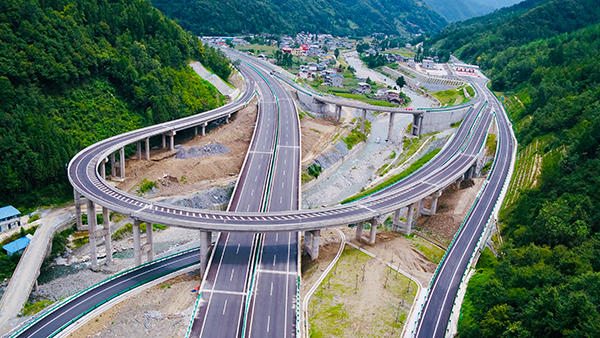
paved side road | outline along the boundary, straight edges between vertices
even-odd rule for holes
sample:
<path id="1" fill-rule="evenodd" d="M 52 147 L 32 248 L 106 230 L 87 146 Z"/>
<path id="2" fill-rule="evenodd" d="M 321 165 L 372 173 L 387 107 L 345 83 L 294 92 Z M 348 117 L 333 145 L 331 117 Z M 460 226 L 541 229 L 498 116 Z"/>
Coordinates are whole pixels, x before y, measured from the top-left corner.
<path id="1" fill-rule="evenodd" d="M 63 209 L 53 212 L 43 218 L 41 223 L 21 258 L 18 265 L 0 302 L 0 333 L 6 332 L 12 329 L 15 322 L 10 320 L 14 320 L 29 297 L 31 291 L 36 281 L 47 250 L 54 232 L 61 225 L 68 221 L 73 217 L 72 212 Z"/>

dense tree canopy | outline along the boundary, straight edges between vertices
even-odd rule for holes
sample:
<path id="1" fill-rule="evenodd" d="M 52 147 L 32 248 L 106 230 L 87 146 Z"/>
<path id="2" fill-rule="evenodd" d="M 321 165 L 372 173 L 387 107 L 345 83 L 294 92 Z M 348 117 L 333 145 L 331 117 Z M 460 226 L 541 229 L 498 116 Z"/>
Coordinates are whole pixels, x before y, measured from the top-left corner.
<path id="1" fill-rule="evenodd" d="M 0 155 L 0 205 L 9 204 L 29 207 L 71 194 L 66 178 L 66 166 L 73 155 L 87 145 L 113 135 L 144 126 L 193 114 L 216 107 L 215 90 L 185 67 L 188 61 L 194 59 L 202 62 L 223 78 L 227 78 L 231 71 L 227 60 L 213 49 L 205 49 L 197 38 L 184 31 L 171 20 L 167 19 L 146 0 L 0 0 Z"/>
<path id="2" fill-rule="evenodd" d="M 536 141 L 544 143 L 542 169 L 536 188 L 522 191 L 518 202 L 501 213 L 503 244 L 497 259 L 488 252 L 482 256 L 477 273 L 470 282 L 459 328 L 459 337 L 599 337 L 600 331 L 600 208 L 600 121 L 600 23 L 569 33 L 553 30 L 537 36 L 545 38 L 520 44 L 519 40 L 507 30 L 497 37 L 498 41 L 510 42 L 510 46 L 499 52 L 495 46 L 483 44 L 476 47 L 478 53 L 469 55 L 468 60 L 479 54 L 481 67 L 487 71 L 493 89 L 504 92 L 505 96 L 518 98 L 524 105 L 523 109 L 514 111 L 511 117 L 514 123 L 521 149 Z M 563 16 L 555 13 L 553 21 L 562 22 L 580 9 L 568 7 L 575 2 L 562 2 L 566 7 L 562 9 Z M 556 4 L 548 2 L 521 15 L 531 15 Z M 591 15 L 595 11 L 588 7 L 587 14 Z M 466 53 L 467 49 L 457 47 L 459 51 Z M 576 1 L 582 6 L 586 6 L 585 1 Z M 538 29 L 531 25 L 533 33 Z"/>
<path id="3" fill-rule="evenodd" d="M 153 4 L 169 17 L 177 18 L 182 26 L 199 35 L 227 35 L 239 33 L 262 33 L 295 34 L 301 31 L 316 33 L 327 33 L 340 36 L 363 36 L 378 32 L 397 35 L 404 35 L 424 32 L 431 33 L 439 31 L 446 25 L 446 21 L 435 12 L 421 2 L 413 0 L 290 0 L 286 1 L 266 0 L 241 0 L 221 1 L 199 0 L 152 0 Z"/>
<path id="4" fill-rule="evenodd" d="M 435 52 L 451 52 L 463 61 L 474 63 L 483 58 L 494 55 L 511 47 L 517 47 L 542 38 L 549 38 L 558 34 L 572 32 L 598 22 L 600 18 L 600 7 L 597 0 L 526 0 L 516 5 L 498 10 L 488 15 L 449 25 L 437 36 L 425 42 L 424 50 L 428 53 L 432 47 Z"/>

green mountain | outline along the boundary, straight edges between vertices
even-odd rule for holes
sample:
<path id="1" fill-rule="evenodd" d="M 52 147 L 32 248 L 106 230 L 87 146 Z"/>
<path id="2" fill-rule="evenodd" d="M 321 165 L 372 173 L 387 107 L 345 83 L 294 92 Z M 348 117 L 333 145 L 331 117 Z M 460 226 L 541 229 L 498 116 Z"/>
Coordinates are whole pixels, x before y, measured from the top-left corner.
<path id="1" fill-rule="evenodd" d="M 489 5 L 484 5 L 474 2 L 474 0 L 425 0 L 425 3 L 449 22 L 462 21 L 474 17 L 483 15 L 493 11 L 495 8 Z"/>
<path id="2" fill-rule="evenodd" d="M 600 337 L 600 208 L 600 108 L 600 11 L 597 1 L 574 0 L 569 1 L 530 1 L 488 16 L 453 25 L 428 43 L 435 48 L 445 48 L 468 61 L 476 61 L 490 78 L 492 89 L 498 91 L 512 120 L 519 144 L 517 167 L 500 216 L 501 240 L 495 235 L 497 255 L 486 249 L 479 260 L 476 273 L 470 281 L 458 326 L 458 338 L 513 337 Z"/>
<path id="3" fill-rule="evenodd" d="M 600 7 L 596 0 L 527 0 L 516 5 L 498 10 L 488 15 L 449 25 L 440 34 L 426 42 L 425 50 L 432 48 L 438 51 L 445 51 L 454 53 L 454 55 L 467 62 L 476 62 L 480 56 L 484 58 L 488 55 L 494 55 L 511 47 L 516 47 L 541 38 L 548 38 L 558 34 L 572 32 L 595 23 L 600 19 Z"/>
<path id="4" fill-rule="evenodd" d="M 494 11 L 496 9 L 508 6 L 510 6 L 522 1 L 523 0 L 497 0 L 493 1 L 489 0 L 424 0 L 430 7 L 448 21 L 451 22 L 460 21 L 475 17 L 484 15 Z"/>
<path id="5" fill-rule="evenodd" d="M 328 33 L 340 36 L 363 36 L 376 32 L 398 35 L 404 35 L 418 33 L 432 33 L 440 30 L 448 24 L 443 18 L 419 1 L 415 0 L 263 0 L 235 0 L 221 1 L 199 0 L 153 0 L 153 4 L 169 17 L 176 18 L 182 27 L 198 35 L 227 35 L 239 33 L 257 33 L 294 34 L 302 31 L 316 33 Z"/>
<path id="6" fill-rule="evenodd" d="M 0 205 L 12 204 L 26 207 L 52 203 L 73 194 L 66 177 L 66 166 L 74 154 L 88 145 L 111 136 L 137 128 L 201 112 L 217 106 L 216 91 L 186 67 L 189 60 L 200 60 L 223 78 L 228 78 L 230 70 L 228 61 L 214 50 L 204 48 L 197 38 L 185 32 L 171 20 L 166 18 L 146 0 L 2 0 L 0 7 Z"/>

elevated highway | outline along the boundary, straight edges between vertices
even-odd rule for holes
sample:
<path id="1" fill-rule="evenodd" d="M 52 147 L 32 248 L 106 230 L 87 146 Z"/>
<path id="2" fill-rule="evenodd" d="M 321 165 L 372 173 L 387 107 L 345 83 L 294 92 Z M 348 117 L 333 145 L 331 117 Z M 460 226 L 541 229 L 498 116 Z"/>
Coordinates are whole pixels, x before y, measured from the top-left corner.
<path id="1" fill-rule="evenodd" d="M 264 232 L 275 233 L 305 231 L 313 232 L 321 229 L 348 224 L 358 224 L 357 229 L 362 229 L 362 223 L 384 214 L 396 211 L 405 206 L 414 206 L 425 197 L 435 193 L 472 173 L 493 117 L 491 106 L 483 95 L 479 95 L 452 141 L 436 157 L 420 170 L 398 183 L 351 204 L 312 210 L 281 210 L 274 208 L 264 213 L 246 211 L 226 212 L 210 211 L 178 207 L 153 202 L 119 191 L 106 182 L 102 174 L 107 156 L 129 144 L 171 131 L 194 127 L 219 116 L 223 117 L 234 112 L 248 102 L 251 96 L 251 89 L 246 91 L 236 103 L 201 115 L 127 133 L 99 142 L 85 149 L 73 158 L 68 169 L 69 178 L 76 190 L 92 203 L 97 203 L 108 209 L 130 215 L 140 222 L 157 223 L 205 231 Z M 40 330 L 33 327 L 39 323 L 47 326 L 50 333 L 71 322 L 72 318 L 55 316 L 47 319 L 45 324 L 40 321 L 21 332 L 21 336 L 37 336 Z M 247 65 L 241 64 L 240 70 L 248 80 L 248 86 L 253 86 L 251 71 Z M 89 292 L 103 293 L 104 300 L 111 296 L 104 294 L 106 287 L 102 285 Z M 67 303 L 52 313 L 71 311 Z M 189 253 L 188 259 L 197 261 L 199 257 Z M 160 261 L 158 265 L 150 264 L 154 270 L 162 269 Z M 404 229 L 410 233 L 410 218 Z M 94 307 L 99 303 L 87 302 L 89 307 Z M 124 290 L 114 289 L 116 295 Z M 82 297 L 90 297 L 91 293 L 85 293 Z M 81 304 L 74 299 L 72 305 Z M 395 216 L 395 226 L 400 226 Z M 286 244 L 290 249 L 292 240 Z M 484 88 L 480 87 L 478 92 L 483 92 Z M 370 235 L 374 239 L 374 229 Z"/>

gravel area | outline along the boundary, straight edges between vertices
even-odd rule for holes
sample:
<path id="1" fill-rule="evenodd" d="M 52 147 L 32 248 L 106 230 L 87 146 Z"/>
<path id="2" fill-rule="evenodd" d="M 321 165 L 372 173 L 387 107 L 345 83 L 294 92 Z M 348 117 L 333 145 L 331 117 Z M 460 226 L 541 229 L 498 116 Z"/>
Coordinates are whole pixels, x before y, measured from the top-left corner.
<path id="1" fill-rule="evenodd" d="M 187 148 L 181 147 L 177 152 L 174 159 L 182 159 L 197 158 L 205 156 L 226 154 L 230 150 L 225 146 L 221 144 L 217 143 L 211 143 L 201 147 L 193 146 L 195 147 Z"/>

